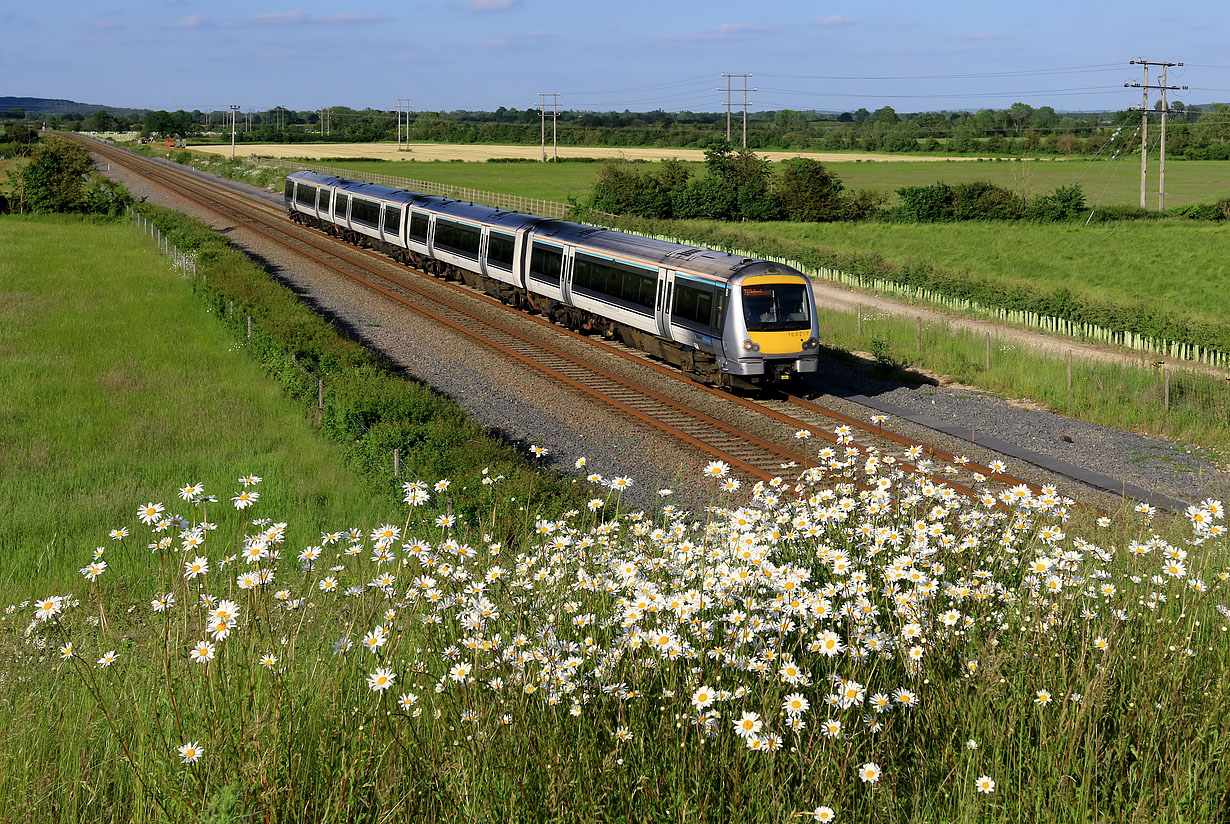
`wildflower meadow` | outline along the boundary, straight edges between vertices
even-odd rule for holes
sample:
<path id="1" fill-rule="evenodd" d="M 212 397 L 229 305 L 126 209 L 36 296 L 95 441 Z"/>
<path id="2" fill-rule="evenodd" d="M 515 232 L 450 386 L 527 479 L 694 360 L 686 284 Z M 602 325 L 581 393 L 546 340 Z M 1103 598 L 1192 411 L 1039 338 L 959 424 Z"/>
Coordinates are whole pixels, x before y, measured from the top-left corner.
<path id="1" fill-rule="evenodd" d="M 692 480 L 692 509 L 664 502 L 656 511 L 628 511 L 620 496 L 636 479 L 592 476 L 590 505 L 542 516 L 528 500 L 512 501 L 493 472 L 463 491 L 446 479 L 403 484 L 404 507 L 381 522 L 307 533 L 263 510 L 262 492 L 285 478 L 190 478 L 122 509 L 81 554 L 78 585 L 10 604 L 0 622 L 0 670 L 9 720 L 0 736 L 0 820 L 268 821 L 1224 821 L 1230 813 L 1227 546 L 1224 506 L 1208 498 L 1166 524 L 1147 506 L 1113 516 L 1088 512 L 1049 489 L 986 490 L 978 502 L 884 460 L 826 450 L 812 468 L 787 467 L 772 483 L 741 483 L 715 460 Z M 482 499 L 458 517 L 454 495 Z"/>

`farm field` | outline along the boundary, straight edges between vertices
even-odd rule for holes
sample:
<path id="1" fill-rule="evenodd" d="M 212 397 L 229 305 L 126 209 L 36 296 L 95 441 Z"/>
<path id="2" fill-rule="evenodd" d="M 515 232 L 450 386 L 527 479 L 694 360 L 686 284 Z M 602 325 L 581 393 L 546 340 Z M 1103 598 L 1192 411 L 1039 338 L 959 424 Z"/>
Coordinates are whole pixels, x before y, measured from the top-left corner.
<path id="1" fill-rule="evenodd" d="M 924 262 L 945 271 L 992 279 L 1006 287 L 1064 289 L 1114 303 L 1157 302 L 1167 309 L 1193 318 L 1222 322 L 1230 320 L 1224 293 L 1230 274 L 1230 261 L 1221 251 L 1230 239 L 1230 225 L 1177 221 L 1137 221 L 1087 225 L 973 222 L 954 224 L 829 223 L 825 224 L 786 223 L 733 224 L 710 221 L 676 221 L 665 224 L 681 237 L 719 238 L 742 247 L 788 256 L 793 248 L 804 247 L 822 254 L 873 253 L 895 262 Z"/>
<path id="2" fill-rule="evenodd" d="M 395 143 L 305 144 L 240 144 L 235 148 L 236 156 L 331 158 L 349 157 L 395 161 L 406 159 L 422 161 L 485 161 L 491 158 L 540 160 L 543 152 L 539 146 L 511 145 L 416 143 L 400 150 Z M 637 160 L 659 160 L 671 158 L 700 162 L 704 160 L 704 150 L 691 148 L 590 147 L 559 146 L 557 155 L 562 158 L 625 158 Z M 881 154 L 857 152 L 836 152 L 824 153 L 789 151 L 757 152 L 776 161 L 798 156 L 810 157 L 825 162 L 836 160 L 877 160 L 885 162 L 939 162 L 952 160 L 942 156 Z M 230 156 L 231 148 L 229 144 L 202 143 L 189 146 L 194 150 Z M 552 156 L 553 148 L 548 144 L 547 155 Z"/>
<path id="3" fill-rule="evenodd" d="M 228 505 L 242 475 L 278 477 L 278 486 L 262 490 L 271 506 L 323 529 L 349 517 L 371 517 L 377 509 L 368 485 L 344 469 L 342 454 L 314 435 L 298 409 L 286 401 L 220 324 L 211 323 L 187 284 L 134 228 L 53 218 L 0 220 L 0 293 L 0 349 L 4 354 L 5 391 L 0 398 L 0 592 L 7 598 L 29 597 L 49 587 L 76 589 L 82 551 L 107 542 L 107 530 L 121 523 L 150 495 L 175 491 L 171 487 L 202 481 Z"/>
<path id="4" fill-rule="evenodd" d="M 819 159 L 851 189 L 869 189 L 894 194 L 897 188 L 941 182 L 955 183 L 984 180 L 1033 195 L 1074 183 L 1080 183 L 1090 205 L 1139 205 L 1139 158 L 1124 157 L 1117 160 L 990 160 L 831 153 L 826 155 L 779 152 L 757 152 L 776 161 L 799 155 Z M 538 152 L 499 154 L 485 146 L 438 147 L 430 144 L 409 156 L 388 150 L 385 144 L 351 144 L 245 146 L 249 153 L 272 157 L 325 158 L 328 165 L 538 198 L 566 201 L 570 195 L 582 200 L 590 194 L 599 163 L 485 163 L 486 157 L 539 157 Z M 1167 164 L 1167 207 L 1230 197 L 1230 162 L 1171 160 Z M 604 150 L 581 148 L 561 157 L 626 157 L 650 163 L 670 156 L 696 163 L 698 171 L 703 167 L 703 153 L 698 150 Z M 1157 160 L 1150 158 L 1146 204 L 1151 210 L 1157 206 Z M 229 147 L 201 146 L 191 150 L 229 156 Z"/>

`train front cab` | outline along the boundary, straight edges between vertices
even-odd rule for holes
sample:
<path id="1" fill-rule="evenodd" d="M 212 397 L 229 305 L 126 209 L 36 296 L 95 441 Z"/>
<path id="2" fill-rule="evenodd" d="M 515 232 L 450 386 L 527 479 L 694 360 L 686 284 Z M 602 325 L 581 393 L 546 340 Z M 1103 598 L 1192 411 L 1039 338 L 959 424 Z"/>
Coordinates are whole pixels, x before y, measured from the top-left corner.
<path id="1" fill-rule="evenodd" d="M 816 372 L 818 360 L 818 327 L 812 290 L 806 278 L 799 273 L 781 271 L 781 267 L 769 266 L 758 272 L 749 273 L 733 280 L 731 286 L 738 296 L 735 309 L 729 313 L 726 340 L 727 359 L 726 370 L 733 376 L 741 376 L 755 383 L 766 383 L 790 375 Z"/>

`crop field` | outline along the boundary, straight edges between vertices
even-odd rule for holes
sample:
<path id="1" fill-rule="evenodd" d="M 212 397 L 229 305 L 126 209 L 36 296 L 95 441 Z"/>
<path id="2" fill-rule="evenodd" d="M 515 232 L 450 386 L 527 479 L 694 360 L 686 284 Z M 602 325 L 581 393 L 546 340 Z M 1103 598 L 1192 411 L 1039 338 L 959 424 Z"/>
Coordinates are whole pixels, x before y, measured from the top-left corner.
<path id="1" fill-rule="evenodd" d="M 1224 505 L 1207 499 L 1170 522 L 1145 507 L 1098 517 L 1045 489 L 964 503 L 929 478 L 817 446 L 817 466 L 770 484 L 743 485 L 718 461 L 687 482 L 714 504 L 703 511 L 626 512 L 608 481 L 593 478 L 593 505 L 535 515 L 494 476 L 480 485 L 427 476 L 397 487 L 400 506 L 347 474 L 217 322 L 132 230 L 62 221 L 0 221 L 5 314 L 0 343 L 10 370 L 2 412 L 0 628 L 0 810 L 38 821 L 543 821 L 677 820 L 714 821 L 1219 821 L 1230 812 L 1230 573 Z M 954 480 L 978 485 L 978 477 L 954 467 Z"/>
<path id="2" fill-rule="evenodd" d="M 1079 182 L 1090 205 L 1139 205 L 1139 158 L 1126 157 L 1115 160 L 996 160 L 973 158 L 920 157 L 848 153 L 811 154 L 782 152 L 757 152 L 776 161 L 800 155 L 820 160 L 851 189 L 869 189 L 894 194 L 897 188 L 943 182 L 988 181 L 1032 196 Z M 296 145 L 269 144 L 242 147 L 243 152 L 264 156 L 328 160 L 329 165 L 519 195 L 565 201 L 571 196 L 582 200 L 589 195 L 600 164 L 508 164 L 480 162 L 492 157 L 538 159 L 541 155 L 535 147 L 451 146 L 417 143 L 409 154 L 386 144 L 318 144 Z M 1230 196 L 1230 162 L 1171 160 L 1167 164 L 1167 207 L 1173 207 Z M 696 163 L 698 174 L 703 168 L 703 151 L 693 150 L 569 148 L 561 157 L 624 157 L 649 163 L 670 157 Z M 1157 158 L 1150 158 L 1146 204 L 1149 209 L 1157 208 Z M 199 145 L 192 150 L 229 156 L 230 147 Z"/>
<path id="3" fill-rule="evenodd" d="M 235 150 L 237 156 L 376 159 L 380 160 L 457 161 L 477 162 L 495 158 L 514 158 L 538 160 L 543 156 L 540 146 L 509 145 L 416 143 L 401 149 L 394 143 L 363 143 L 341 144 L 320 143 L 316 144 L 240 144 Z M 559 147 L 555 150 L 548 144 L 547 151 L 548 158 L 556 150 L 560 158 L 624 158 L 636 160 L 660 160 L 670 158 L 700 162 L 704 160 L 704 150 L 685 148 L 600 147 Z M 784 151 L 767 151 L 758 153 L 776 161 L 798 156 L 810 157 L 825 162 L 837 160 L 878 160 L 886 162 L 948 162 L 950 158 L 921 155 L 896 155 L 854 152 L 819 153 Z M 205 143 L 190 146 L 194 150 L 230 156 L 231 145 Z"/>

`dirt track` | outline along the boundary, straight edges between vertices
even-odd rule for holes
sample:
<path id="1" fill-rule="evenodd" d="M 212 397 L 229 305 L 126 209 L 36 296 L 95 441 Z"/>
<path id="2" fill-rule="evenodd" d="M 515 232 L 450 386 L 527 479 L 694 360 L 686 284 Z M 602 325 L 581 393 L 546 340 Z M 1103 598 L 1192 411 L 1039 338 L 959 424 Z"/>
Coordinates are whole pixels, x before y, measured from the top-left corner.
<path id="1" fill-rule="evenodd" d="M 249 156 L 311 158 L 355 158 L 391 160 L 448 161 L 453 160 L 484 161 L 490 158 L 541 158 L 541 148 L 532 146 L 428 144 L 411 144 L 409 150 L 399 151 L 396 144 L 382 143 L 339 143 L 335 144 L 242 144 L 235 147 L 236 156 Z M 704 150 L 691 149 L 576 147 L 559 147 L 559 157 L 625 157 L 630 159 L 657 160 L 669 158 L 694 161 L 704 161 Z M 897 162 L 932 162 L 954 160 L 977 160 L 982 158 L 964 157 L 899 156 L 864 153 L 826 153 L 757 151 L 758 155 L 777 161 L 794 157 L 805 157 L 825 162 L 852 161 Z M 228 145 L 189 145 L 192 150 L 229 156 L 232 148 Z"/>

